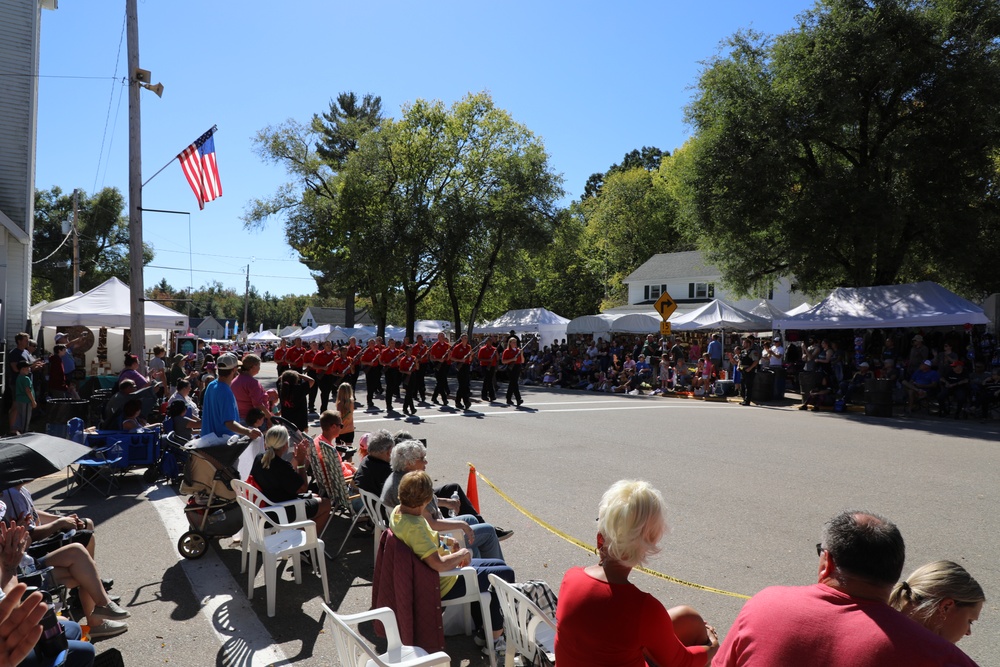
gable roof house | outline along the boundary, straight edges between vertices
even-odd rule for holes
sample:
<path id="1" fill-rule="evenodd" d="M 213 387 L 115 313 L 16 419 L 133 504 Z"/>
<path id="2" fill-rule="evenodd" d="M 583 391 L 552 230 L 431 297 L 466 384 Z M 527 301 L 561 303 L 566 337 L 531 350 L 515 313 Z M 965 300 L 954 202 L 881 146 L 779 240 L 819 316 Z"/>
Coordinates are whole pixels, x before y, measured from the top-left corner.
<path id="1" fill-rule="evenodd" d="M 699 251 L 660 253 L 653 256 L 625 278 L 624 282 L 628 290 L 628 305 L 607 312 L 634 312 L 639 309 L 650 309 L 663 292 L 667 292 L 678 305 L 680 311 L 688 311 L 716 299 L 720 299 L 741 310 L 749 310 L 757 306 L 763 298 L 780 310 L 787 311 L 805 301 L 805 295 L 792 292 L 791 281 L 787 278 L 780 279 L 771 290 L 751 298 L 734 298 L 725 286 L 719 269 L 706 261 Z"/>
<path id="2" fill-rule="evenodd" d="M 41 9 L 56 9 L 57 0 L 26 0 L 0 3 L 0 59 L 6 76 L 0 77 L 0 300 L 0 324 L 3 328 L 3 338 L 12 344 L 14 335 L 23 329 L 28 318 L 31 278 L 34 189 Z"/>

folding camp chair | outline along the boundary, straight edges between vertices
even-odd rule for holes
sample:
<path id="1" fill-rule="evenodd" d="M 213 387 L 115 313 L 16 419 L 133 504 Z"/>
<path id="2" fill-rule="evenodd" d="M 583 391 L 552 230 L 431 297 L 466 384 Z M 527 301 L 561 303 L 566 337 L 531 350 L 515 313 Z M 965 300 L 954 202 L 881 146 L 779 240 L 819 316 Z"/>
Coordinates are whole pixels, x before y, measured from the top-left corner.
<path id="1" fill-rule="evenodd" d="M 118 467 L 123 458 L 120 440 L 109 445 L 92 451 L 90 455 L 75 462 L 76 468 L 71 465 L 67 469 L 67 496 L 72 495 L 86 485 L 100 492 L 106 497 L 110 495 L 112 488 L 118 486 L 114 477 L 125 469 Z M 107 490 L 103 491 L 99 485 L 107 481 Z"/>

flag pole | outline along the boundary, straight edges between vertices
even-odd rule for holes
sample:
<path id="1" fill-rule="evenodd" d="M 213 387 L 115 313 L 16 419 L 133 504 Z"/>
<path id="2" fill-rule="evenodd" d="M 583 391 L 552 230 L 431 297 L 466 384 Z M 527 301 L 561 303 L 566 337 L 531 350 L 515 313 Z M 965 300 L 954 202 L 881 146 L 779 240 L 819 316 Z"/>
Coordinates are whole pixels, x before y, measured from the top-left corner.
<path id="1" fill-rule="evenodd" d="M 127 50 L 129 73 L 129 199 L 130 299 L 130 352 L 138 357 L 140 373 L 146 369 L 145 349 L 145 334 L 143 264 L 141 179 L 140 83 L 138 79 L 139 59 L 138 22 L 136 0 L 126 0 L 127 33 Z"/>
<path id="2" fill-rule="evenodd" d="M 178 156 L 174 156 L 171 160 L 162 167 L 141 185 L 144 187 L 147 184 L 174 162 L 178 159 Z M 217 125 L 213 125 L 209 130 L 213 135 L 217 130 Z"/>

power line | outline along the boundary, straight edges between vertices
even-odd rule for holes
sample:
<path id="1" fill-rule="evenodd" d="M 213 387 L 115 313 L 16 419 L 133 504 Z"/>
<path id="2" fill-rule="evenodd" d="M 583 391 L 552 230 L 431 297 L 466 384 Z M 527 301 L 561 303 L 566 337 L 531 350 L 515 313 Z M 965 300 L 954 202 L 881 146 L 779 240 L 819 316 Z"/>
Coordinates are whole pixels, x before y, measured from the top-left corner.
<path id="1" fill-rule="evenodd" d="M 229 259 L 239 259 L 245 261 L 246 257 L 222 255 L 203 253 L 189 253 L 185 250 L 177 250 L 155 249 L 156 252 L 162 252 L 184 254 L 190 254 L 200 256 Z M 262 258 L 255 255 L 253 257 L 253 261 L 265 261 L 288 262 L 292 262 L 299 263 L 299 260 L 286 258 Z"/>
<path id="2" fill-rule="evenodd" d="M 29 74 L 6 72 L 0 72 L 0 76 L 13 77 L 49 78 L 60 79 L 100 80 L 116 79 L 116 77 L 100 76 L 83 76 L 61 75 L 55 75 Z"/>
<path id="3" fill-rule="evenodd" d="M 288 276 L 253 274 L 253 278 L 269 278 L 280 279 L 303 280 L 314 281 L 313 277 L 308 278 Z M 229 272 L 213 270 L 203 270 L 193 269 L 194 272 L 214 274 L 217 275 L 229 275 L 244 276 L 246 272 Z M 153 268 L 165 270 L 183 271 L 187 272 L 193 270 L 186 268 L 147 264 L 144 268 Z"/>

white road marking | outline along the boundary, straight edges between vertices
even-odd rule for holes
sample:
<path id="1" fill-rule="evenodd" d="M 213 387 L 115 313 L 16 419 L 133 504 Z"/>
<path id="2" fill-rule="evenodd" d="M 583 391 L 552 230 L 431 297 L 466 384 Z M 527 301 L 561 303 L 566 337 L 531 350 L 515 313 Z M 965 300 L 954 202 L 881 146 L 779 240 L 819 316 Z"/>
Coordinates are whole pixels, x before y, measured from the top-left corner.
<path id="1" fill-rule="evenodd" d="M 207 553 L 198 560 L 184 559 L 176 550 L 177 540 L 191 528 L 184 512 L 182 503 L 171 487 L 152 486 L 143 493 L 157 512 L 174 546 L 174 553 L 191 585 L 193 594 L 202 604 L 201 611 L 218 637 L 224 653 L 223 664 L 236 664 L 247 667 L 287 664 L 288 658 L 258 618 L 244 592 L 210 546 Z M 265 596 L 265 590 L 257 590 L 256 595 Z"/>
<path id="2" fill-rule="evenodd" d="M 512 416 L 555 413 L 597 411 L 678 409 L 686 408 L 697 409 L 718 409 L 728 407 L 726 403 L 696 403 L 685 405 L 673 403 L 638 405 L 619 405 L 604 407 L 597 407 L 609 401 L 595 401 L 590 403 L 580 402 L 555 403 L 541 404 L 534 403 L 525 406 L 521 409 L 500 409 L 489 411 L 472 409 L 468 412 L 442 412 L 438 411 L 418 412 L 417 416 L 421 420 L 467 417 L 492 416 Z M 414 417 L 403 418 L 399 417 L 388 418 L 384 415 L 367 419 L 355 419 L 355 424 L 368 423 L 382 423 L 386 421 L 392 421 L 407 422 Z M 561 409 L 556 408 L 548 409 L 534 409 L 539 405 L 575 405 L 582 403 L 590 407 L 585 407 Z"/>

